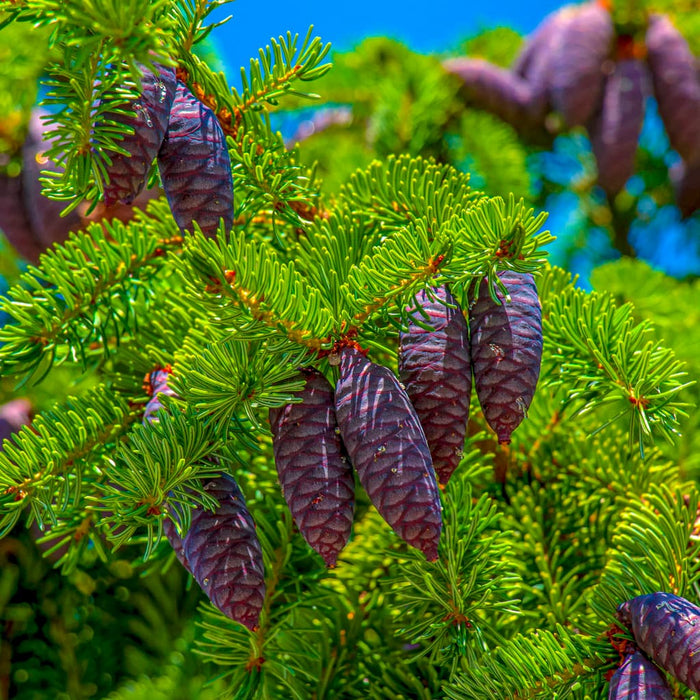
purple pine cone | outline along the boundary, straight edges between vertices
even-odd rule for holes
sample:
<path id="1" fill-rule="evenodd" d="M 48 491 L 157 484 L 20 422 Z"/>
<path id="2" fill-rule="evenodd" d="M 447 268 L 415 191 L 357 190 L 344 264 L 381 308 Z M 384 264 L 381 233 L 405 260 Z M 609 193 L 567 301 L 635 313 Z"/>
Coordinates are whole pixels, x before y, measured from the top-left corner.
<path id="1" fill-rule="evenodd" d="M 534 114 L 540 114 L 543 120 L 550 107 L 550 91 L 553 77 L 558 67 L 553 58 L 560 50 L 563 31 L 574 19 L 578 13 L 579 7 L 566 6 L 545 19 L 526 42 L 513 67 L 513 72 L 525 80 L 532 92 L 531 102 Z"/>
<path id="2" fill-rule="evenodd" d="M 22 178 L 0 174 L 0 229 L 9 242 L 22 257 L 32 263 L 36 264 L 44 247 L 35 237 L 26 212 L 22 195 Z"/>
<path id="3" fill-rule="evenodd" d="M 645 101 L 648 94 L 648 77 L 646 67 L 636 59 L 620 60 L 616 65 L 613 74 L 608 77 L 605 84 L 605 91 L 601 110 L 594 116 L 589 127 L 589 134 L 598 169 L 598 183 L 609 197 L 616 195 L 634 173 L 637 145 L 644 118 Z"/>
<path id="4" fill-rule="evenodd" d="M 29 130 L 23 148 L 22 193 L 26 212 L 35 238 L 44 249 L 56 243 L 63 243 L 71 231 L 79 230 L 84 223 L 75 209 L 63 218 L 59 213 L 67 206 L 65 202 L 49 199 L 41 194 L 42 185 L 39 180 L 42 170 L 58 172 L 59 168 L 43 154 L 51 147 L 50 141 L 43 141 L 43 135 L 56 127 L 44 125 L 41 119 L 43 113 L 35 110 L 30 117 Z"/>
<path id="5" fill-rule="evenodd" d="M 320 554 L 329 567 L 335 566 L 338 555 L 348 541 L 352 526 L 354 506 L 354 478 L 351 465 L 345 455 L 336 420 L 333 387 L 322 374 L 315 370 L 307 370 L 305 388 L 296 394 L 303 402 L 270 409 L 269 415 L 272 432 L 275 461 L 284 496 L 297 526 L 310 546 Z"/>
<path id="6" fill-rule="evenodd" d="M 262 551 L 255 529 L 255 524 L 246 506 L 244 497 L 234 479 L 227 474 L 209 481 L 204 488 L 220 505 L 215 512 L 200 508 L 192 513 L 191 526 L 184 540 L 185 555 L 194 576 L 213 604 L 227 616 L 253 630 L 257 628 L 265 597 L 265 587 Z"/>
<path id="7" fill-rule="evenodd" d="M 599 105 L 603 92 L 604 79 L 603 64 L 610 54 L 613 47 L 614 29 L 610 13 L 595 2 L 588 2 L 580 7 L 573 18 L 562 29 L 556 52 L 551 58 L 555 68 L 552 72 L 551 98 L 554 109 L 562 114 L 564 120 L 569 127 L 585 124 Z"/>
<path id="8" fill-rule="evenodd" d="M 700 162 L 692 165 L 689 165 L 680 161 L 671 167 L 669 175 L 675 190 L 676 203 L 681 212 L 683 218 L 687 218 L 700 208 Z"/>
<path id="9" fill-rule="evenodd" d="M 683 598 L 664 592 L 658 593 L 639 596 L 623 603 L 618 607 L 617 617 L 631 632 L 638 647 L 660 667 L 671 674 L 694 692 L 700 692 L 700 608 Z"/>
<path id="10" fill-rule="evenodd" d="M 190 573 L 192 573 L 184 549 L 184 543 L 173 521 L 167 516 L 163 521 L 163 531 L 171 546 L 175 553 L 177 558 L 185 569 Z M 177 508 L 170 506 L 171 512 L 177 512 Z"/>
<path id="11" fill-rule="evenodd" d="M 696 74 L 695 60 L 686 41 L 665 15 L 651 15 L 646 36 L 647 58 L 659 111 L 668 134 L 671 145 L 687 163 L 693 163 L 700 160 L 700 77 Z"/>
<path id="12" fill-rule="evenodd" d="M 510 72 L 481 59 L 457 58 L 446 61 L 443 65 L 447 71 L 456 75 L 463 81 L 462 89 L 468 100 L 474 107 L 488 111 L 517 128 L 522 129 L 538 126 L 544 115 L 542 105 L 534 101 L 532 90 L 524 80 Z"/>
<path id="13" fill-rule="evenodd" d="M 498 306 L 490 296 L 487 277 L 483 279 L 478 290 L 478 298 L 470 308 L 470 345 L 476 392 L 487 422 L 496 433 L 500 444 L 509 444 L 513 432 L 524 418 L 533 398 L 539 376 L 542 348 L 541 308 L 533 275 L 506 271 L 497 273 L 512 298 L 510 303 L 505 302 L 501 291 L 496 287 L 496 295 L 501 302 Z"/>
<path id="14" fill-rule="evenodd" d="M 338 423 L 347 452 L 370 499 L 381 515 L 397 534 L 410 545 L 421 550 L 429 561 L 436 560 L 442 526 L 440 498 L 427 442 L 417 415 L 408 397 L 391 371 L 368 360 L 356 348 L 344 348 L 341 353 L 340 376 L 336 389 L 336 410 Z"/>
<path id="15" fill-rule="evenodd" d="M 441 483 L 447 484 L 462 456 L 469 412 L 471 388 L 471 365 L 467 323 L 459 306 L 447 287 L 431 289 L 431 298 L 424 289 L 415 296 L 427 315 L 427 319 L 418 311 L 414 311 L 413 318 L 434 328 L 431 332 L 414 323 L 409 323 L 407 332 L 401 333 L 399 341 L 399 378 L 404 385 L 419 418 L 430 448 L 434 468 Z"/>
<path id="16" fill-rule="evenodd" d="M 206 235 L 215 236 L 222 216 L 225 229 L 230 230 L 233 224 L 233 185 L 230 161 L 223 131 L 214 113 L 194 96 L 183 83 L 178 81 L 175 99 L 173 104 L 167 131 L 158 156 L 158 162 L 162 183 L 173 215 L 180 229 L 192 230 L 193 222 L 197 222 Z"/>
<path id="17" fill-rule="evenodd" d="M 128 152 L 129 156 L 114 152 L 108 152 L 112 165 L 107 167 L 108 181 L 104 183 L 104 201 L 106 206 L 113 206 L 118 200 L 129 205 L 143 188 L 151 165 L 156 157 L 160 148 L 168 126 L 169 116 L 175 95 L 176 79 L 173 68 L 159 66 L 158 75 L 143 68 L 141 96 L 130 105 L 124 105 L 133 109 L 134 114 L 129 116 L 108 112 L 101 116 L 101 122 L 113 121 L 120 125 L 133 127 L 134 134 L 124 133 L 118 144 Z"/>
<path id="18" fill-rule="evenodd" d="M 653 663 L 646 658 L 640 651 L 636 651 L 626 657 L 623 662 L 614 674 L 610 682 L 608 700 L 672 700 L 672 695 L 665 679 Z"/>

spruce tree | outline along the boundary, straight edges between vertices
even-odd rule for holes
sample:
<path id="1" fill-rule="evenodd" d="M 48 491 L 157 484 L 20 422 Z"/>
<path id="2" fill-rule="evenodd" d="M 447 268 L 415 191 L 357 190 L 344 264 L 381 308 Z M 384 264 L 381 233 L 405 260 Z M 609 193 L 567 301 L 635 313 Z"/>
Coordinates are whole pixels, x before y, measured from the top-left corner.
<path id="1" fill-rule="evenodd" d="M 521 135 L 491 114 L 463 104 L 458 85 L 438 61 L 384 40 L 369 41 L 331 70 L 328 45 L 315 36 L 279 36 L 252 61 L 239 92 L 209 63 L 205 46 L 222 0 L 22 0 L 2 7 L 0 36 L 26 57 L 3 75 L 12 127 L 2 130 L 6 183 L 19 176 L 24 132 L 35 99 L 21 87 L 43 73 L 54 136 L 42 156 L 58 165 L 43 181 L 44 195 L 81 214 L 83 226 L 21 272 L 12 255 L 1 270 L 13 283 L 1 300 L 0 367 L 2 398 L 29 397 L 36 408 L 34 419 L 2 444 L 0 466 L 0 694 L 20 698 L 406 698 L 604 698 L 632 636 L 618 625 L 617 606 L 638 596 L 663 591 L 699 604 L 698 476 L 699 472 L 697 282 L 674 280 L 629 257 L 595 269 L 590 293 L 566 270 L 549 263 L 544 197 L 562 187 L 546 180 L 538 194 L 525 164 L 552 142 L 549 134 Z M 402 528 L 389 527 L 357 479 L 351 537 L 331 569 L 300 533 L 280 485 L 268 415 L 302 399 L 310 370 L 337 385 L 344 357 L 365 355 L 374 376 L 397 371 L 399 336 L 417 323 L 429 290 L 449 286 L 452 301 L 468 317 L 480 287 L 497 307 L 510 302 L 503 275 L 533 275 L 541 308 L 543 348 L 538 383 L 524 420 L 501 445 L 473 396 L 461 460 L 439 495 L 442 509 L 437 560 L 406 543 Z M 216 229 L 177 221 L 163 195 L 125 220 L 104 218 L 86 224 L 101 208 L 113 153 L 124 154 L 136 131 L 122 139 L 118 116 L 135 125 L 143 73 L 166 68 L 216 120 L 231 164 L 233 210 Z M 208 557 L 199 524 L 212 528 L 223 501 L 211 485 L 235 482 L 229 492 L 262 558 L 264 594 L 256 621 L 231 619 L 211 602 L 185 567 Z M 329 100 L 352 105 L 352 116 L 289 149 L 270 123 L 284 104 L 291 109 L 316 98 L 311 86 Z M 583 203 L 606 207 L 610 238 L 624 253 L 634 205 L 626 192 L 604 202 L 592 179 L 577 194 Z M 502 29 L 468 41 L 468 53 L 508 64 L 521 39 Z M 697 697 L 677 680 L 666 676 L 676 698 Z M 146 181 L 157 187 L 158 167 L 152 162 Z M 671 191 L 665 168 L 664 181 L 647 187 Z"/>

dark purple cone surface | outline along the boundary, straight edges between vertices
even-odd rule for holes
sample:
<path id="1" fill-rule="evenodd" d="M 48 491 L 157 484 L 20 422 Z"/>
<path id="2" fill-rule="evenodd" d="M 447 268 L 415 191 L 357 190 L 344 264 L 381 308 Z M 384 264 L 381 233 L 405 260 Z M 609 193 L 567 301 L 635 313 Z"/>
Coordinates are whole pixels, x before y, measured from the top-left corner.
<path id="1" fill-rule="evenodd" d="M 329 567 L 335 566 L 338 555 L 345 546 L 351 533 L 354 508 L 354 478 L 351 465 L 344 453 L 336 420 L 333 388 L 323 375 L 315 370 L 305 371 L 306 387 L 295 395 L 303 402 L 271 409 L 269 413 L 276 467 L 284 496 L 299 530 L 311 547 L 320 554 Z"/>
<path id="2" fill-rule="evenodd" d="M 25 210 L 22 192 L 22 180 L 21 176 L 16 177 L 0 174 L 0 229 L 8 241 L 23 258 L 32 263 L 36 264 L 44 247 L 35 237 L 30 224 L 28 216 Z"/>
<path id="3" fill-rule="evenodd" d="M 672 695 L 669 687 L 664 678 L 655 665 L 638 650 L 626 657 L 611 679 L 609 689 L 608 700 L 672 700 Z"/>
<path id="4" fill-rule="evenodd" d="M 542 116 L 540 106 L 533 104 L 533 93 L 527 83 L 521 78 L 507 70 L 493 65 L 481 59 L 457 58 L 448 60 L 443 64 L 446 70 L 462 79 L 463 83 L 462 89 L 468 100 L 474 107 L 488 111 L 514 126 L 520 128 L 536 126 Z"/>
<path id="5" fill-rule="evenodd" d="M 478 290 L 478 298 L 470 308 L 470 345 L 476 392 L 486 420 L 497 435 L 499 443 L 509 443 L 512 433 L 523 420 L 533 398 L 539 376 L 542 348 L 541 308 L 533 275 L 506 271 L 497 273 L 512 298 L 510 304 L 504 301 L 502 292 L 496 287 L 496 295 L 501 302 L 498 306 L 489 294 L 487 277 L 483 279 Z"/>
<path id="6" fill-rule="evenodd" d="M 65 208 L 66 202 L 51 200 L 41 194 L 42 185 L 39 180 L 42 170 L 58 172 L 59 168 L 43 154 L 52 146 L 51 141 L 45 141 L 41 138 L 45 132 L 50 132 L 54 127 L 44 125 L 41 119 L 42 113 L 35 110 L 31 115 L 28 133 L 23 147 L 22 192 L 25 209 L 35 238 L 44 249 L 56 243 L 63 243 L 71 231 L 79 230 L 84 223 L 75 209 L 63 218 L 59 213 Z"/>
<path id="7" fill-rule="evenodd" d="M 177 81 L 173 69 L 161 66 L 157 74 L 143 68 L 141 96 L 129 106 L 135 114 L 129 116 L 108 112 L 100 117 L 101 122 L 113 121 L 119 124 L 133 127 L 134 134 L 124 133 L 124 138 L 117 143 L 128 152 L 128 156 L 115 152 L 108 152 L 112 165 L 107 167 L 109 182 L 104 183 L 104 201 L 106 206 L 111 206 L 119 201 L 130 205 L 143 188 L 151 165 L 158 153 L 167 129 Z"/>
<path id="8" fill-rule="evenodd" d="M 167 131 L 158 156 L 158 163 L 163 186 L 174 218 L 181 229 L 192 230 L 194 220 L 198 223 L 204 233 L 209 236 L 216 235 L 220 218 L 223 218 L 226 230 L 230 230 L 233 223 L 233 185 L 230 161 L 223 131 L 214 113 L 194 96 L 183 83 L 178 82 Z"/>
<path id="9" fill-rule="evenodd" d="M 643 122 L 646 97 L 648 96 L 648 77 L 646 67 L 637 59 L 621 60 L 616 64 L 614 72 L 607 78 L 601 110 L 592 119 L 589 130 L 592 149 L 596 159 L 598 171 L 598 183 L 609 197 L 616 195 L 634 173 L 637 145 Z"/>
<path id="10" fill-rule="evenodd" d="M 175 525 L 171 519 L 167 517 L 163 520 L 163 531 L 171 546 L 175 553 L 177 558 L 186 570 L 190 573 L 192 573 L 184 549 L 184 543 Z M 177 509 L 171 507 L 171 511 L 177 512 Z"/>
<path id="11" fill-rule="evenodd" d="M 431 332 L 412 322 L 399 339 L 399 377 L 418 415 L 430 449 L 434 468 L 440 482 L 447 485 L 462 456 L 469 412 L 471 388 L 471 365 L 467 323 L 459 306 L 447 287 L 431 289 L 432 299 L 424 289 L 415 296 L 427 315 L 427 319 L 418 311 L 413 312 L 413 318 L 434 328 Z"/>
<path id="12" fill-rule="evenodd" d="M 398 535 L 410 545 L 421 550 L 429 561 L 437 559 L 439 542 L 442 526 L 440 499 L 428 445 L 417 415 L 407 395 L 389 369 L 371 362 L 355 348 L 344 348 L 341 354 L 340 375 L 335 394 L 337 419 L 343 441 L 358 476 L 370 499 L 380 514 Z"/>
<path id="13" fill-rule="evenodd" d="M 556 52 L 552 57 L 553 64 L 551 96 L 553 108 L 562 114 L 565 122 L 569 127 L 585 124 L 599 105 L 603 92 L 604 79 L 603 64 L 611 52 L 614 30 L 611 16 L 605 9 L 595 2 L 589 2 L 581 6 L 573 18 L 562 29 Z"/>
<path id="14" fill-rule="evenodd" d="M 531 35 L 527 37 L 512 67 L 512 71 L 532 84 L 534 78 L 540 78 L 542 66 L 551 66 L 551 51 L 559 39 L 562 30 L 573 18 L 578 11 L 578 7 L 566 6 L 549 15 L 542 21 Z"/>
<path id="15" fill-rule="evenodd" d="M 700 692 L 700 608 L 683 598 L 664 592 L 639 596 L 623 603 L 618 607 L 617 618 L 631 631 L 637 646 L 659 666 L 695 692 Z"/>
<path id="16" fill-rule="evenodd" d="M 700 78 L 696 72 L 695 59 L 686 41 L 665 15 L 651 15 L 646 36 L 647 60 L 651 74 L 654 92 L 658 105 L 659 113 L 664 123 L 671 145 L 687 163 L 700 162 Z"/>
<path id="17" fill-rule="evenodd" d="M 184 540 L 185 555 L 194 576 L 213 604 L 227 616 L 252 630 L 257 628 L 265 596 L 265 587 L 262 550 L 255 529 L 255 524 L 246 506 L 244 497 L 234 479 L 227 474 L 209 481 L 204 488 L 220 505 L 215 512 L 200 508 L 192 513 L 191 526 Z"/>
<path id="18" fill-rule="evenodd" d="M 514 73 L 525 80 L 532 93 L 531 102 L 531 109 L 534 117 L 544 118 L 550 107 L 550 96 L 552 80 L 557 68 L 553 58 L 559 52 L 562 39 L 562 34 L 567 25 L 573 21 L 579 11 L 578 7 L 567 6 L 545 18 L 527 42 L 524 49 L 516 60 L 513 69 Z"/>
<path id="19" fill-rule="evenodd" d="M 689 166 L 681 161 L 671 167 L 669 174 L 675 190 L 676 203 L 681 212 L 683 218 L 687 218 L 700 208 L 700 162 Z"/>

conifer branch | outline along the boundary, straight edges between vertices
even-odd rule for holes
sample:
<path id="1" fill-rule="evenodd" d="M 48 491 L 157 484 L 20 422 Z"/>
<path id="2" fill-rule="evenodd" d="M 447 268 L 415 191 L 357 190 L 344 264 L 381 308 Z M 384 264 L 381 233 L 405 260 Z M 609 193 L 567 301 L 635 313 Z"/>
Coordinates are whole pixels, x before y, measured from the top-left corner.
<path id="1" fill-rule="evenodd" d="M 81 488 L 81 469 L 73 465 L 89 464 L 89 459 L 126 433 L 138 414 L 120 397 L 112 395 L 103 389 L 92 390 L 85 396 L 68 398 L 65 403 L 37 416 L 30 429 L 25 427 L 10 440 L 6 441 L 0 456 L 0 525 L 3 537 L 19 518 L 25 506 L 29 504 L 33 516 L 42 527 L 45 522 L 55 522 L 54 510 L 60 510 L 60 502 L 66 504 L 75 499 Z"/>
<path id="2" fill-rule="evenodd" d="M 614 612 L 620 603 L 638 595 L 660 591 L 667 591 L 683 597 L 695 598 L 693 584 L 700 580 L 700 543 L 693 538 L 696 526 L 698 495 L 688 484 L 685 495 L 681 487 L 674 487 L 662 482 L 651 484 L 648 493 L 630 498 L 618 520 L 608 561 L 597 586 L 590 592 L 590 605 L 604 623 L 614 623 Z"/>
<path id="3" fill-rule="evenodd" d="M 556 631 L 538 630 L 514 637 L 481 657 L 478 664 L 474 664 L 445 688 L 447 697 L 453 700 L 482 700 L 487 697 L 500 698 L 504 700 L 522 700 L 553 697 L 554 693 L 562 693 L 592 674 L 600 675 L 599 669 L 612 655 L 610 646 L 589 637 L 574 634 L 565 628 L 557 625 Z"/>
<path id="4" fill-rule="evenodd" d="M 38 382 L 54 363 L 69 360 L 85 365 L 89 356 L 102 352 L 109 338 L 116 337 L 133 328 L 136 323 L 134 297 L 142 296 L 146 302 L 152 294 L 148 286 L 161 268 L 166 250 L 177 250 L 183 241 L 171 218 L 139 216 L 127 225 L 117 221 L 91 225 L 86 233 L 73 234 L 63 245 L 43 254 L 39 268 L 31 268 L 0 302 L 0 307 L 13 320 L 0 330 L 0 370 L 4 373 L 35 375 Z M 155 207 L 152 212 L 163 212 L 162 207 Z"/>
<path id="5" fill-rule="evenodd" d="M 242 233 L 230 237 L 228 242 L 222 233 L 216 241 L 197 234 L 185 249 L 179 269 L 193 298 L 204 308 L 216 314 L 222 327 L 236 331 L 239 337 L 264 338 L 271 328 L 282 336 L 313 350 L 320 350 L 331 332 L 333 320 L 318 291 L 312 288 L 296 269 L 293 262 L 283 263 L 268 245 L 246 241 Z"/>
<path id="6" fill-rule="evenodd" d="M 579 415 L 609 405 L 613 416 L 606 424 L 625 417 L 630 425 L 630 445 L 635 438 L 643 450 L 643 443 L 658 433 L 670 442 L 677 432 L 678 416 L 685 416 L 685 403 L 678 401 L 677 394 L 690 384 L 681 382 L 687 374 L 671 349 L 658 345 L 650 322 L 646 321 L 635 324 L 631 305 L 616 306 L 610 295 L 594 293 L 588 294 L 578 289 L 570 288 L 552 298 L 544 318 L 544 334 L 549 348 L 551 364 L 544 382 L 551 387 L 566 386 L 567 402 L 577 407 Z"/>

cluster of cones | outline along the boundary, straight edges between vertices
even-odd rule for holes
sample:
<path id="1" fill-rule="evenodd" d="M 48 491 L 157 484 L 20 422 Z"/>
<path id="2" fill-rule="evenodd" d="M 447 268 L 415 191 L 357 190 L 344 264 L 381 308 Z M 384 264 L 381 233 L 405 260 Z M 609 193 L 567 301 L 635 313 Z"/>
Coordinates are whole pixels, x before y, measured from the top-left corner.
<path id="1" fill-rule="evenodd" d="M 58 170 L 44 154 L 48 147 L 44 140 L 51 132 L 42 123 L 43 114 L 35 110 L 30 121 L 28 134 L 22 149 L 22 173 L 17 177 L 0 174 L 0 229 L 20 255 L 34 264 L 46 248 L 66 240 L 70 232 L 82 229 L 91 222 L 114 218 L 128 220 L 133 214 L 133 205 L 144 207 L 149 198 L 159 195 L 158 189 L 145 190 L 144 186 L 153 161 L 157 159 L 163 186 L 174 217 L 180 228 L 190 230 L 195 220 L 207 235 L 215 235 L 221 217 L 228 231 L 233 222 L 233 188 L 231 168 L 224 134 L 214 112 L 196 99 L 170 68 L 161 68 L 157 74 L 144 68 L 139 99 L 122 106 L 119 112 L 97 106 L 97 118 L 102 125 L 123 135 L 118 145 L 125 152 L 106 150 L 104 192 L 103 201 L 87 216 L 87 205 L 82 205 L 64 217 L 59 216 L 66 203 L 48 199 L 41 194 L 40 172 Z"/>
<path id="2" fill-rule="evenodd" d="M 328 358 L 340 371 L 335 388 L 316 368 L 301 370 L 304 388 L 295 395 L 298 402 L 269 410 L 275 461 L 283 494 L 295 522 L 306 541 L 332 567 L 351 536 L 354 508 L 355 472 L 376 509 L 402 540 L 423 552 L 429 561 L 437 560 L 442 524 L 438 480 L 445 485 L 461 460 L 469 413 L 472 373 L 484 415 L 502 443 L 507 443 L 529 407 L 538 380 L 542 346 L 541 310 L 532 274 L 499 273 L 510 300 L 484 279 L 469 310 L 469 326 L 460 307 L 446 286 L 418 293 L 419 308 L 411 310 L 412 319 L 400 340 L 399 379 L 387 368 L 371 362 L 355 341 L 343 340 Z M 261 549 L 252 518 L 234 478 L 223 473 L 203 487 L 221 506 L 213 512 L 195 508 L 189 530 L 182 539 L 173 522 L 179 515 L 172 510 L 164 531 L 181 562 L 191 572 L 212 601 L 224 614 L 254 629 L 264 602 L 265 588 Z M 156 420 L 163 394 L 172 395 L 166 367 L 149 374 L 150 398 L 143 421 Z"/>
<path id="3" fill-rule="evenodd" d="M 581 5 L 567 6 L 546 18 L 527 41 L 511 70 L 504 70 L 480 59 L 459 58 L 446 61 L 446 69 L 462 78 L 464 93 L 471 104 L 491 112 L 513 125 L 526 137 L 558 130 L 551 113 L 557 113 L 566 128 L 581 126 L 587 129 L 598 168 L 598 183 L 609 197 L 616 196 L 634 172 L 637 145 L 644 118 L 646 98 L 653 94 L 672 147 L 683 159 L 672 175 L 676 188 L 677 203 L 686 217 L 700 206 L 700 77 L 695 59 L 683 37 L 666 15 L 650 14 L 643 37 L 618 32 L 605 2 L 587 2 Z"/>
<path id="4" fill-rule="evenodd" d="M 609 696 L 610 700 L 626 700 L 634 698 L 654 698 L 658 700 L 670 700 L 674 697 L 660 669 L 664 670 L 695 692 L 700 692 L 700 608 L 681 597 L 669 593 L 660 592 L 636 597 L 618 606 L 617 618 L 632 633 L 634 644 L 624 643 L 623 662 L 611 678 Z"/>

